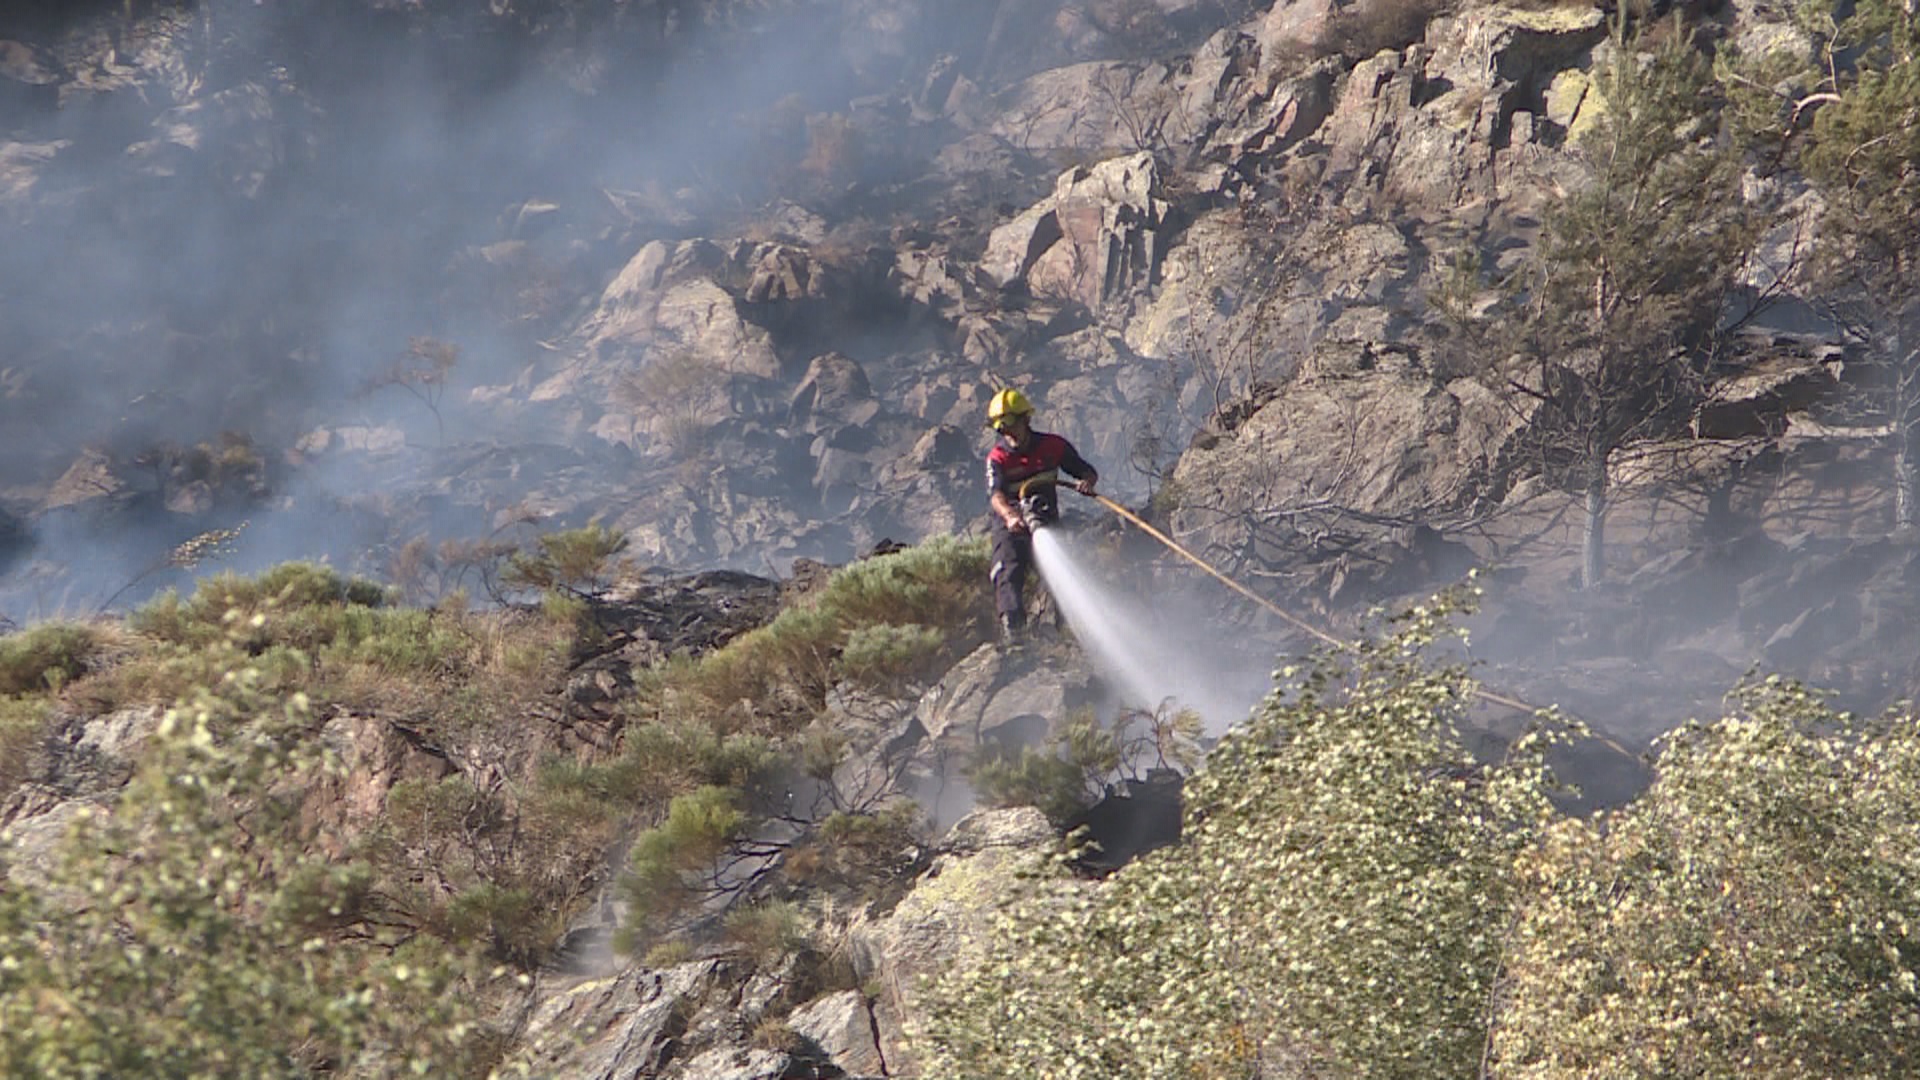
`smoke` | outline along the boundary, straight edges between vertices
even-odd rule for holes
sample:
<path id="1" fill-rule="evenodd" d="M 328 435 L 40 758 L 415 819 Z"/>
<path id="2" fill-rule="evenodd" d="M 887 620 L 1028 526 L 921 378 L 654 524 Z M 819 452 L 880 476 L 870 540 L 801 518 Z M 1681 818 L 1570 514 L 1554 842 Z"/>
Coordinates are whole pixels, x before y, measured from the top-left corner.
<path id="1" fill-rule="evenodd" d="M 1191 708 L 1202 716 L 1209 734 L 1218 734 L 1244 719 L 1270 688 L 1270 666 L 1244 654 L 1219 627 L 1167 595 L 1149 599 L 1132 595 L 1099 578 L 1088 568 L 1093 564 L 1069 531 L 1045 526 L 1034 532 L 1034 556 L 1047 586 L 1084 650 L 1129 706 L 1152 710 L 1170 702 L 1175 708 Z"/>
<path id="2" fill-rule="evenodd" d="M 613 272 L 649 240 L 715 234 L 775 199 L 802 199 L 834 221 L 865 184 L 924 173 L 923 147 L 871 140 L 830 178 L 804 169 L 812 116 L 856 116 L 862 95 L 908 95 L 935 56 L 950 51 L 978 69 L 991 27 L 971 5 L 861 0 L 459 3 L 214 0 L 188 5 L 100 3 L 14 5 L 0 15 L 0 39 L 24 41 L 30 76 L 60 91 L 0 100 L 0 514 L 34 518 L 35 561 L 94 579 L 92 585 L 58 584 L 48 607 L 81 610 L 197 531 L 253 518 L 243 548 L 254 565 L 290 558 L 352 559 L 366 535 L 335 523 L 338 502 L 445 466 L 419 455 L 391 455 L 386 476 L 349 478 L 286 461 L 289 447 L 316 427 L 390 425 L 416 447 L 553 438 L 531 418 L 521 430 L 464 400 L 477 385 L 508 382 L 545 360 Z M 52 513 L 49 493 L 86 446 L 122 465 L 159 445 L 200 446 L 230 430 L 248 435 L 265 459 L 279 503 L 193 513 L 151 507 L 164 493 L 121 491 L 135 511 Z M 435 416 L 400 392 L 365 392 L 419 335 L 457 344 L 461 362 Z M 507 255 L 549 279 L 505 281 Z M 885 352 L 887 332 L 876 329 L 867 355 Z M 536 287 L 559 297 L 541 305 L 523 299 Z"/>

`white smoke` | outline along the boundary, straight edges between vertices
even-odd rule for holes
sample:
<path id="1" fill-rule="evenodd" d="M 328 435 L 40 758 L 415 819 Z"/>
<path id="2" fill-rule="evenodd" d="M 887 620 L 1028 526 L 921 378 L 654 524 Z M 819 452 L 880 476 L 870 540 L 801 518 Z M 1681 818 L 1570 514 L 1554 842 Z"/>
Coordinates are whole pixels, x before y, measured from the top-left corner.
<path id="1" fill-rule="evenodd" d="M 1268 687 L 1263 674 L 1249 680 L 1242 659 L 1207 645 L 1217 632 L 1178 611 L 1174 606 L 1129 594 L 1092 574 L 1071 533 L 1057 528 L 1041 528 L 1034 532 L 1035 559 L 1049 589 L 1085 652 L 1128 705 L 1153 710 L 1170 700 L 1176 708 L 1191 708 L 1203 717 L 1208 732 L 1217 734 L 1245 718 Z"/>

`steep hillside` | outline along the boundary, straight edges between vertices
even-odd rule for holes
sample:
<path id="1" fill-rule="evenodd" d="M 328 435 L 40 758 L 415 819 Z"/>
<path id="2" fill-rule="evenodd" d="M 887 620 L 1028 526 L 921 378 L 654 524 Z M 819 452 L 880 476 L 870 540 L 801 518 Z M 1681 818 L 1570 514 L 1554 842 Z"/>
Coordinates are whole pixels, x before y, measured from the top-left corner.
<path id="1" fill-rule="evenodd" d="M 1316 1075 L 1373 1062 L 1392 1075 L 1585 1075 L 1612 1053 L 1695 1054 L 1661 1003 L 1777 992 L 1770 1010 L 1690 1015 L 1714 1047 L 1771 1023 L 1759 1070 L 1869 1074 L 1903 1057 L 1904 864 L 1862 828 L 1903 829 L 1911 719 L 1854 726 L 1920 690 L 1920 380 L 1915 377 L 1914 13 L 1880 2 L 1791 11 L 1743 2 L 1634 9 L 1510 2 L 1151 0 L 747 0 L 15 4 L 0 19 L 0 809 L 0 1067 L 382 1073 L 403 1063 L 599 1076 Z M 1232 683 L 1280 664 L 1275 693 L 1250 722 L 1127 697 L 1064 633 L 1022 652 L 988 647 L 982 414 L 1002 387 L 1019 386 L 1100 467 L 1103 489 L 1318 634 L 1237 597 L 1088 500 L 1069 509 L 1101 576 L 1150 599 L 1160 630 Z M 1871 957 L 1793 951 L 1795 919 L 1871 938 Z M 1635 966 L 1650 971 L 1642 1010 L 1581 1012 Z M 1725 699 L 1756 668 L 1828 688 L 1827 705 L 1787 683 Z M 1812 1020 L 1838 994 L 1865 1039 L 1827 1038 Z M 1753 964 L 1684 970 L 1691 933 Z M 1569 797 L 1527 755 L 1569 721 L 1543 760 L 1587 789 Z M 1614 879 L 1656 915 L 1605 920 Z M 1207 904 L 1218 866 L 1260 868 Z M 196 958 L 244 939 L 224 973 Z M 1259 972 L 1271 996 L 1211 976 Z M 1217 921 L 1225 951 L 1182 935 Z M 1476 568 L 1472 595 L 1429 600 Z"/>

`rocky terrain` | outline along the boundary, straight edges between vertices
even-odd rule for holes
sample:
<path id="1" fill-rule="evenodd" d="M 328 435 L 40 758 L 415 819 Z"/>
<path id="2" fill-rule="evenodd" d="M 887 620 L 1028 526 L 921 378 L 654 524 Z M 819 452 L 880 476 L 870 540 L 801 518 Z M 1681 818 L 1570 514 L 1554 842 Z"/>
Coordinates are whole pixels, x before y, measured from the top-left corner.
<path id="1" fill-rule="evenodd" d="M 636 681 L 673 653 L 703 654 L 768 621 L 825 570 L 896 542 L 984 531 L 982 409 L 996 387 L 1020 385 L 1101 470 L 1106 488 L 1241 581 L 1335 632 L 1485 568 L 1472 642 L 1490 685 L 1584 718 L 1612 742 L 1585 760 L 1591 796 L 1617 803 L 1645 780 L 1628 757 L 1684 717 L 1707 714 L 1750 666 L 1806 677 L 1869 712 L 1920 686 L 1919 546 L 1894 526 L 1884 447 L 1840 405 L 1859 377 L 1858 348 L 1790 290 L 1751 323 L 1684 416 L 1613 459 L 1605 582 L 1580 590 L 1580 494 L 1533 452 L 1547 421 L 1468 366 L 1438 298 L 1462 252 L 1495 272 L 1524 262 L 1557 203 L 1584 181 L 1578 137 L 1603 107 L 1591 73 L 1611 48 L 1606 10 L 1574 4 L 1159 0 L 623 5 L 300 4 L 212 2 L 21 12 L 0 34 L 0 617 L 13 624 L 126 610 L 204 570 L 316 559 L 438 599 L 465 579 L 442 544 L 516 544 L 595 523 L 617 530 L 637 573 L 597 603 L 613 642 L 572 651 L 541 697 L 559 733 L 521 751 L 606 756 L 618 746 Z M 943 769 L 993 742 L 1032 744 L 1074 708 L 1104 702 L 1096 676 L 1068 649 L 1041 662 L 968 649 L 894 698 L 824 697 L 820 725 L 852 733 L 852 761 L 917 795 L 944 834 L 917 850 L 894 891 L 843 928 L 861 978 L 799 1001 L 805 980 L 715 954 L 657 968 L 608 962 L 604 942 L 619 914 L 603 868 L 525 1011 L 522 1043 L 551 1076 L 911 1076 L 918 981 L 962 948 L 1029 862 L 1046 862 L 1059 835 L 1033 808 L 974 812 Z M 30 864 L 77 804 L 115 789 L 156 708 L 93 714 L 66 702 L 58 756 L 0 808 Z M 1311 645 L 1085 505 L 1073 507 L 1127 575 L 1213 606 L 1220 631 L 1276 656 Z M 515 766 L 449 757 L 374 710 L 327 722 L 355 765 L 342 805 L 377 808 L 394 782 Z M 1782 12 L 1739 1 L 1687 14 L 1725 47 L 1794 34 Z M 1489 707 L 1487 730 L 1511 736 L 1524 718 Z M 1784 225 L 1765 251 L 1785 261 L 1797 237 Z M 193 545 L 239 528 L 218 554 Z"/>

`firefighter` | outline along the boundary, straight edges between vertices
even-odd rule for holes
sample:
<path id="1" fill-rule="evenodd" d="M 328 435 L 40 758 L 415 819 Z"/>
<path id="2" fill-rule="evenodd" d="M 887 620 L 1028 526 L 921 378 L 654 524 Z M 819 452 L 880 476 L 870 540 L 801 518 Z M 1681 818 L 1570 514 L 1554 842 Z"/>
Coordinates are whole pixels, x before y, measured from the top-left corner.
<path id="1" fill-rule="evenodd" d="M 1002 640 L 1010 645 L 1020 643 L 1025 633 L 1024 585 L 1033 560 L 1031 528 L 1034 522 L 1051 520 L 1057 512 L 1057 481 L 1061 471 L 1074 480 L 1076 490 L 1085 495 L 1094 495 L 1099 474 L 1062 435 L 1036 431 L 1031 427 L 1034 405 L 1017 389 L 1003 389 L 994 396 L 988 407 L 988 423 L 999 435 L 987 458 L 987 480 L 993 516 L 991 577 Z"/>

